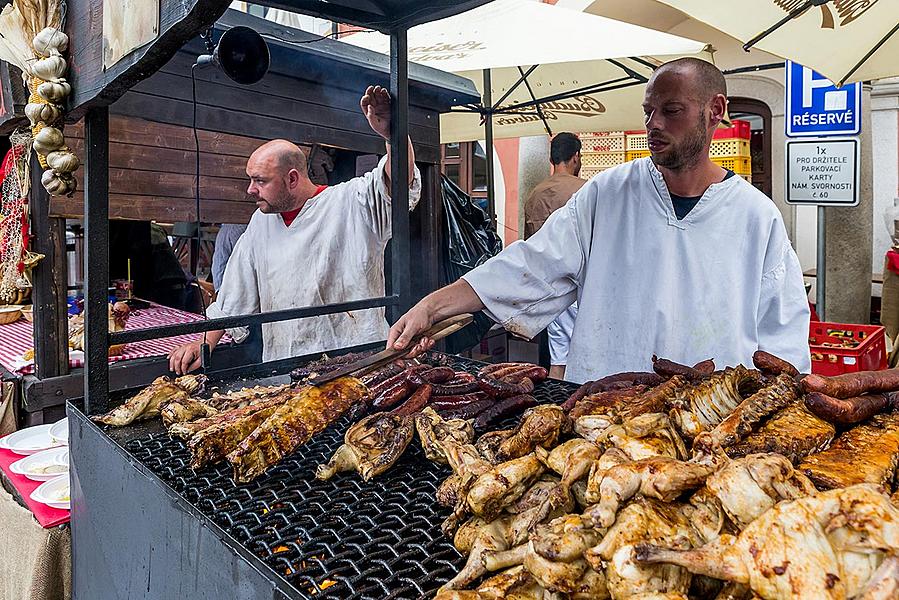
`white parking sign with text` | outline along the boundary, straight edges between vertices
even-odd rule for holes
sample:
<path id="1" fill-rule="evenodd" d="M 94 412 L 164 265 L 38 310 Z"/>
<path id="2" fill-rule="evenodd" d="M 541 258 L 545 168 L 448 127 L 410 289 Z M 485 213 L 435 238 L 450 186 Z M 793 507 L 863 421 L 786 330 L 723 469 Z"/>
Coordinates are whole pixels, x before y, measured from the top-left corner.
<path id="1" fill-rule="evenodd" d="M 859 143 L 858 138 L 827 138 L 825 139 L 812 139 L 790 140 L 786 141 L 786 200 L 788 204 L 831 206 L 856 206 L 859 201 Z"/>

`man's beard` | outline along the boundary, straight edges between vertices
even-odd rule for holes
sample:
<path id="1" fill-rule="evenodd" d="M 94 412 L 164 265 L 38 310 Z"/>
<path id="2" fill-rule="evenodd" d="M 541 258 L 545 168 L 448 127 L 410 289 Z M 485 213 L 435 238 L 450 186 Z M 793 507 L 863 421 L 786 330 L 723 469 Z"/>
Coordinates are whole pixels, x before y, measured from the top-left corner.
<path id="1" fill-rule="evenodd" d="M 658 166 L 673 170 L 682 170 L 698 164 L 705 155 L 707 131 L 704 119 L 700 118 L 695 129 L 690 132 L 685 139 L 678 143 L 672 142 L 662 155 L 651 154 L 652 161 Z"/>
<path id="2" fill-rule="evenodd" d="M 260 200 L 265 203 L 259 210 L 266 214 L 286 212 L 290 210 L 293 204 L 291 196 L 285 191 L 278 195 L 277 198 L 270 200 L 259 197 L 258 196 L 248 195 L 248 200 L 256 203 L 260 201 Z"/>

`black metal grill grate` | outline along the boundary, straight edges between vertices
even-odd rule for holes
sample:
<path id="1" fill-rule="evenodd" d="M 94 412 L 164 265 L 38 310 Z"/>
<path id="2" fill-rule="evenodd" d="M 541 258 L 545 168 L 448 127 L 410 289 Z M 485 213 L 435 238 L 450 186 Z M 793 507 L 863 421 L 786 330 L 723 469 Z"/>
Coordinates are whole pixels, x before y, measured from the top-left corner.
<path id="1" fill-rule="evenodd" d="M 415 441 L 392 469 L 366 484 L 354 473 L 341 474 L 326 482 L 314 479 L 315 466 L 326 461 L 342 442 L 349 420 L 343 419 L 249 485 L 234 485 L 227 462 L 195 473 L 189 467 L 189 454 L 184 443 L 160 433 L 129 441 L 125 447 L 141 462 L 196 508 L 269 566 L 290 589 L 291 595 L 304 598 L 377 599 L 392 598 L 415 599 L 431 593 L 457 573 L 465 561 L 439 529 L 449 512 L 435 502 L 435 490 L 451 470 L 428 461 Z M 548 380 L 536 388 L 534 396 L 542 402 L 562 402 L 577 386 Z M 447 363 L 459 370 L 476 371 L 482 364 L 454 357 Z"/>

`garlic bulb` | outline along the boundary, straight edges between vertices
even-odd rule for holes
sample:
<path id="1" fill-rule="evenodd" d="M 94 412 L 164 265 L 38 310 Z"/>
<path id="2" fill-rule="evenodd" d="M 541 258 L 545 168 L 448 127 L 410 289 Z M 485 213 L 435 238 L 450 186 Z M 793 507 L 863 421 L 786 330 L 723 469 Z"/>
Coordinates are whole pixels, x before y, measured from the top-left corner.
<path id="1" fill-rule="evenodd" d="M 55 28 L 48 27 L 39 32 L 32 40 L 32 45 L 34 50 L 39 56 L 46 57 L 60 54 L 67 49 L 68 41 L 67 35 Z"/>
<path id="2" fill-rule="evenodd" d="M 76 170 L 80 164 L 79 158 L 67 148 L 47 154 L 46 159 L 48 166 L 57 174 L 70 173 Z"/>
<path id="3" fill-rule="evenodd" d="M 50 195 L 58 196 L 63 195 L 71 195 L 75 190 L 77 186 L 76 180 L 70 175 L 59 175 L 48 169 L 42 174 L 41 181 L 44 187 Z"/>
<path id="4" fill-rule="evenodd" d="M 24 109 L 25 113 L 32 125 L 42 122 L 46 124 L 53 124 L 58 120 L 61 114 L 61 110 L 59 106 L 53 104 L 37 103 L 27 103 Z"/>
<path id="5" fill-rule="evenodd" d="M 59 82 L 64 75 L 67 67 L 66 62 L 59 54 L 33 62 L 31 66 L 32 74 L 45 81 L 52 82 Z"/>
<path id="6" fill-rule="evenodd" d="M 61 148 L 64 143 L 64 137 L 60 130 L 54 127 L 44 127 L 33 137 L 33 147 L 39 154 L 46 155 Z"/>
<path id="7" fill-rule="evenodd" d="M 71 92 L 71 85 L 61 79 L 59 82 L 47 82 L 40 84 L 37 88 L 37 94 L 49 102 L 60 102 Z"/>

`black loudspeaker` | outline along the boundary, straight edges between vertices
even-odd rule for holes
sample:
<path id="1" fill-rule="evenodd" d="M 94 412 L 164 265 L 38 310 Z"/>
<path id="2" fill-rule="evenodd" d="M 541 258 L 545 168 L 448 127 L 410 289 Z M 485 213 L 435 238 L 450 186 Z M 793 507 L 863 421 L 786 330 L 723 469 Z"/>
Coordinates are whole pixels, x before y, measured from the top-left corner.
<path id="1" fill-rule="evenodd" d="M 219 40 L 212 54 L 200 55 L 197 60 L 197 66 L 203 66 L 213 64 L 217 65 L 228 77 L 239 84 L 248 85 L 253 84 L 261 80 L 268 70 L 270 63 L 270 56 L 267 44 L 259 33 L 249 27 L 237 26 L 226 31 Z"/>

